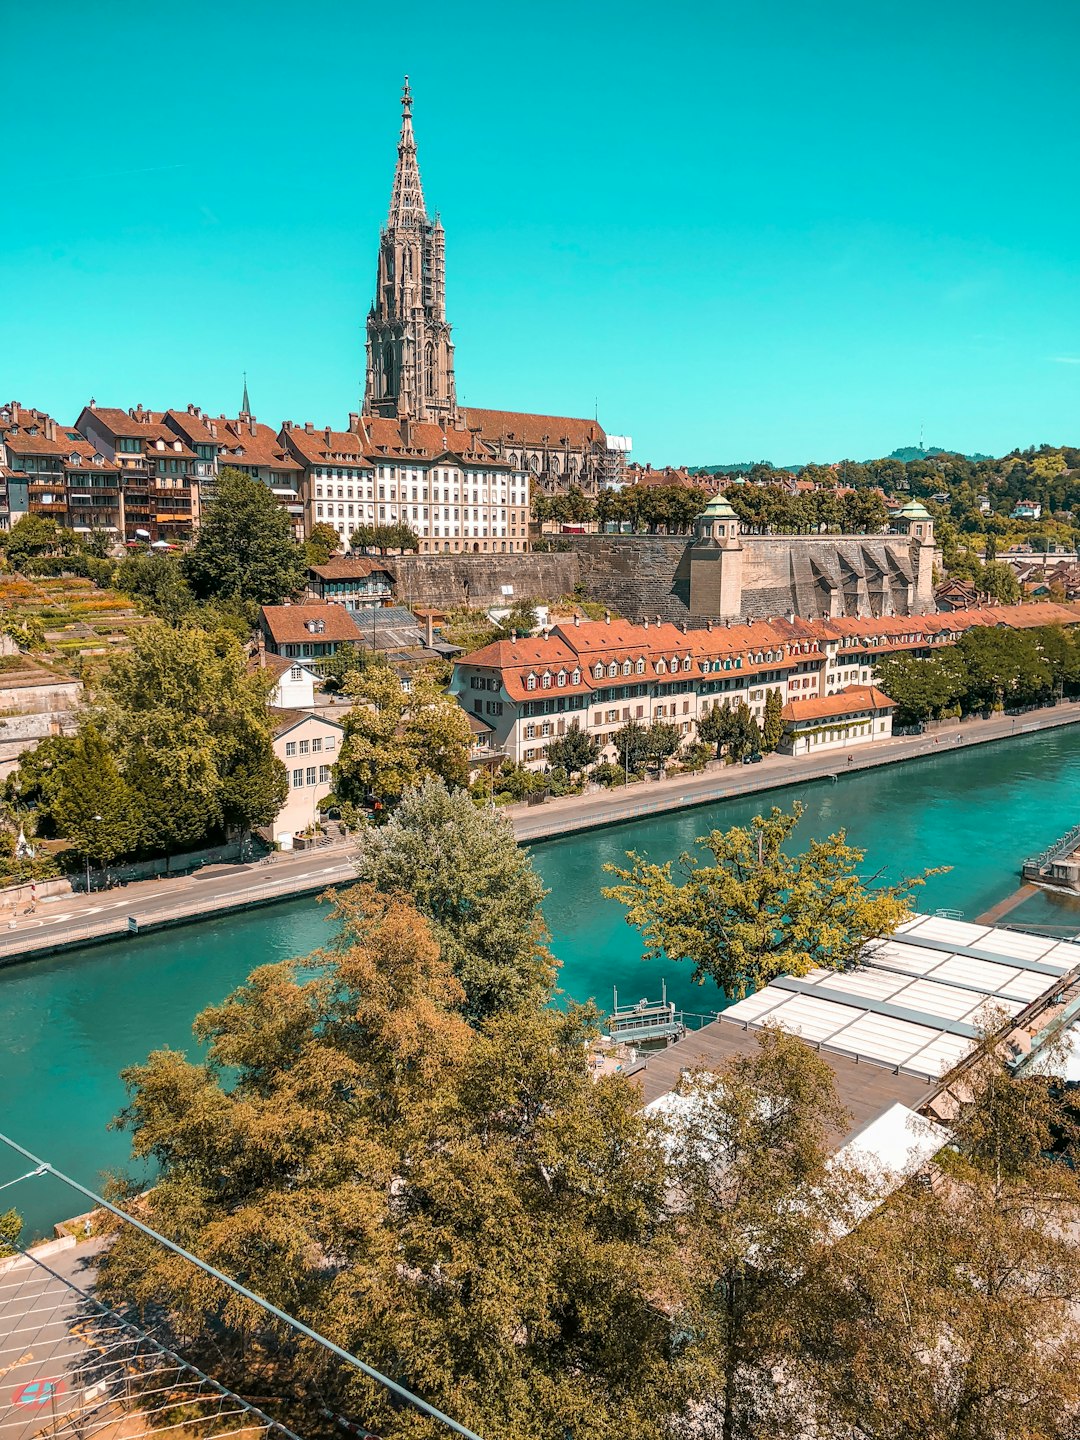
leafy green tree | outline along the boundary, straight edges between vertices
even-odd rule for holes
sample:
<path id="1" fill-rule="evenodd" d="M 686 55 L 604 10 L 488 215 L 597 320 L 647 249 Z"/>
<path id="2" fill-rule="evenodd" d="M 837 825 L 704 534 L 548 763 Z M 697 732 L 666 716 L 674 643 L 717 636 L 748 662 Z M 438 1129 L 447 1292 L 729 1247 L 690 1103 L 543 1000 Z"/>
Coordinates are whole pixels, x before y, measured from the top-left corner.
<path id="1" fill-rule="evenodd" d="M 868 940 L 889 935 L 911 912 L 911 891 L 924 883 L 925 876 L 869 888 L 859 877 L 865 852 L 849 845 L 843 831 L 812 843 L 807 850 L 794 856 L 784 849 L 805 809 L 797 803 L 789 814 L 774 806 L 768 817 L 755 817 L 749 826 L 715 831 L 697 841 L 698 849 L 712 855 L 712 865 L 688 854 L 659 865 L 634 852 L 628 852 L 629 867 L 604 866 L 619 882 L 603 892 L 627 907 L 627 923 L 639 929 L 646 943 L 645 957 L 692 961 L 696 982 L 711 978 L 728 997 L 742 997 L 761 988 L 781 972 L 804 976 L 811 968 L 852 969 Z"/>
<path id="2" fill-rule="evenodd" d="M 354 549 L 374 551 L 384 555 L 391 551 L 419 551 L 419 538 L 409 525 L 402 522 L 392 524 L 360 524 L 350 534 L 350 544 Z"/>
<path id="3" fill-rule="evenodd" d="M 611 743 L 617 752 L 619 763 L 625 772 L 638 773 L 648 763 L 648 728 L 637 720 L 630 720 L 611 736 Z"/>
<path id="4" fill-rule="evenodd" d="M 322 676 L 325 690 L 337 693 L 343 690 L 350 676 L 366 669 L 373 664 L 384 664 L 382 657 L 352 642 L 344 642 L 338 646 L 334 654 L 326 658 L 322 663 Z"/>
<path id="5" fill-rule="evenodd" d="M 195 600 L 181 570 L 179 561 L 172 556 L 153 553 L 131 555 L 124 558 L 117 567 L 115 582 L 117 588 L 141 602 L 145 609 L 170 624 L 177 625 L 194 610 Z"/>
<path id="6" fill-rule="evenodd" d="M 36 556 L 56 553 L 60 543 L 60 532 L 56 520 L 33 513 L 29 513 L 22 516 L 3 537 L 3 546 L 12 570 L 23 570 L 29 560 Z"/>
<path id="7" fill-rule="evenodd" d="M 675 755 L 682 743 L 682 733 L 677 725 L 654 719 L 646 729 L 644 737 L 644 755 L 647 762 L 659 770 L 663 769 L 667 761 Z"/>
<path id="8" fill-rule="evenodd" d="M 804 1342 L 823 1440 L 870 1440 L 915 1435 L 1007 1440 L 1022 1435 L 1048 1440 L 1072 1440 L 1080 1407 L 1080 1330 L 1075 1313 L 1080 1289 L 1080 1244 L 1070 1221 L 1080 1206 L 1074 1154 L 1065 1162 L 1051 1154 L 1057 1102 L 1041 1076 L 1011 1074 L 1004 1059 L 987 1046 L 975 1072 L 966 1076 L 949 1146 L 937 1155 L 926 1186 L 905 1186 L 806 1272 L 818 1299 L 804 1328 Z"/>
<path id="9" fill-rule="evenodd" d="M 762 728 L 762 749 L 769 753 L 774 752 L 784 735 L 783 702 L 780 690 L 772 687 L 767 693 Z"/>
<path id="10" fill-rule="evenodd" d="M 978 589 L 987 594 L 994 600 L 1002 604 L 1018 604 L 1022 598 L 1022 591 L 1014 569 L 1006 562 L 994 560 L 981 566 L 975 578 Z"/>
<path id="11" fill-rule="evenodd" d="M 140 846 L 141 830 L 136 797 L 121 775 L 99 731 L 93 723 L 86 723 L 79 730 L 63 768 L 62 779 L 53 810 L 54 819 L 60 831 L 83 859 L 105 869 L 119 857 L 134 854 Z"/>
<path id="12" fill-rule="evenodd" d="M 131 1097 L 121 1119 L 137 1157 L 154 1160 L 158 1176 L 140 1212 L 152 1224 L 479 1431 L 508 1440 L 564 1440 L 565 1434 L 659 1433 L 671 1409 L 672 1331 L 655 1291 L 666 1255 L 659 1233 L 665 1202 L 663 1155 L 632 1087 L 618 1076 L 594 1082 L 586 1063 L 591 1014 L 520 1006 L 474 1029 L 458 1014 L 461 990 L 423 919 L 402 898 L 382 899 L 357 886 L 338 900 L 339 936 L 311 961 L 264 967 L 195 1027 L 208 1048 L 198 1064 L 166 1049 L 124 1073 Z M 122 1227 L 102 1258 L 98 1283 L 103 1297 L 157 1310 L 192 1339 L 193 1359 L 214 1352 L 216 1373 L 232 1381 L 259 1351 L 263 1385 L 296 1396 L 297 1356 L 287 1345 L 260 1345 L 253 1313 L 130 1227 Z M 359 1415 L 388 1440 L 435 1436 L 431 1426 L 392 1406 L 374 1386 L 318 1352 L 304 1352 L 303 1377 L 332 1412 Z"/>
<path id="13" fill-rule="evenodd" d="M 967 682 L 966 700 L 969 708 L 1030 703 L 1049 694 L 1053 683 L 1051 668 L 1041 654 L 1031 633 L 1003 628 L 980 626 L 964 632 L 957 643 L 956 651 L 964 665 Z"/>
<path id="14" fill-rule="evenodd" d="M 406 796 L 386 825 L 361 831 L 354 863 L 360 880 L 384 894 L 404 893 L 425 918 L 464 991 L 463 1010 L 473 1020 L 525 1003 L 534 1003 L 548 996 L 555 976 L 540 906 L 545 893 L 528 852 L 517 845 L 511 824 L 503 816 L 479 810 L 465 791 L 450 792 L 442 780 L 430 778 Z"/>
<path id="15" fill-rule="evenodd" d="M 815 1269 L 834 1245 L 837 1231 L 857 1218 L 867 1190 L 860 1174 L 832 1164 L 832 1136 L 850 1123 L 836 1097 L 833 1072 L 825 1061 L 798 1038 L 769 1028 L 758 1033 L 756 1051 L 732 1059 L 720 1069 L 685 1073 L 677 1088 L 684 1101 L 668 1121 L 669 1185 L 680 1201 L 671 1212 L 672 1241 L 683 1262 L 676 1270 L 681 1294 L 673 1315 L 686 1340 L 677 1363 L 697 1421 L 691 1433 L 727 1439 L 801 1434 L 806 1424 L 808 1390 L 796 1391 L 790 1383 L 792 1352 L 814 1313 L 814 1296 L 797 1278 Z"/>
<path id="16" fill-rule="evenodd" d="M 309 566 L 326 564 L 341 546 L 340 536 L 334 527 L 324 522 L 319 522 L 313 525 L 304 543 L 304 559 Z"/>
<path id="17" fill-rule="evenodd" d="M 19 808 L 26 805 L 34 811 L 35 832 L 46 839 L 58 834 L 55 815 L 56 803 L 63 781 L 65 769 L 73 751 L 74 739 L 68 736 L 51 736 L 43 738 L 34 749 L 24 752 L 20 758 L 18 768 L 7 777 L 4 789 L 5 798 Z"/>
<path id="18" fill-rule="evenodd" d="M 579 720 L 575 717 L 570 722 L 564 735 L 549 742 L 546 753 L 549 765 L 563 768 L 572 776 L 588 770 L 600 757 L 601 747 L 597 739 L 581 729 Z"/>
<path id="19" fill-rule="evenodd" d="M 968 683 L 966 668 L 961 657 L 953 649 L 927 657 L 919 657 L 903 652 L 880 659 L 875 668 L 876 679 L 886 694 L 897 703 L 896 721 L 903 725 L 918 724 L 930 718 L 938 718 L 958 704 L 966 694 Z"/>
<path id="20" fill-rule="evenodd" d="M 698 732 L 702 740 L 710 744 L 715 744 L 717 756 L 726 748 L 728 754 L 735 762 L 761 748 L 762 736 L 754 718 L 745 701 L 740 700 L 734 708 L 728 701 L 721 705 L 715 705 L 698 720 Z"/>
<path id="21" fill-rule="evenodd" d="M 353 673 L 346 682 L 345 691 L 355 703 L 344 719 L 345 736 L 334 771 L 336 793 L 343 799 L 359 804 L 370 797 L 383 806 L 395 804 L 403 794 L 429 776 L 439 777 L 452 787 L 468 785 L 468 758 L 471 736 L 465 711 L 423 671 L 417 673 L 408 692 L 389 665 Z"/>
<path id="22" fill-rule="evenodd" d="M 0 1258 L 11 1255 L 23 1229 L 21 1216 L 12 1208 L 0 1213 Z"/>
<path id="23" fill-rule="evenodd" d="M 266 485 L 229 466 L 218 477 L 216 492 L 201 522 L 195 546 L 182 560 L 182 572 L 195 595 L 201 599 L 240 600 L 259 605 L 277 603 L 300 590 L 304 584 L 305 561 L 303 551 L 293 538 L 290 519 Z"/>

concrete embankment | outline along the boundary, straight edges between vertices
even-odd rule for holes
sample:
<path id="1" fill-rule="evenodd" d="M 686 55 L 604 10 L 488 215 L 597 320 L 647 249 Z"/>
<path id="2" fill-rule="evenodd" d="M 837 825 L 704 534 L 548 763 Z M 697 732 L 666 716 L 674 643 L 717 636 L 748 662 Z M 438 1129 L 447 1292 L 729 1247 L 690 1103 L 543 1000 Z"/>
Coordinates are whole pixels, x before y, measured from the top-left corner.
<path id="1" fill-rule="evenodd" d="M 120 889 L 92 895 L 60 895 L 39 901 L 33 915 L 24 906 L 0 933 L 0 967 L 63 950 L 82 947 L 313 894 L 350 880 L 354 874 L 348 847 L 339 846 L 296 855 L 277 855 L 271 864 L 209 866 L 193 874 L 132 883 Z M 631 822 L 661 812 L 701 805 L 814 780 L 826 781 L 854 771 L 952 753 L 958 749 L 1080 722 L 1080 702 L 1022 715 L 969 722 L 929 735 L 901 737 L 809 759 L 773 756 L 756 765 L 711 768 L 704 773 L 559 799 L 537 807 L 513 807 L 506 811 L 522 844 L 583 830 Z"/>
<path id="2" fill-rule="evenodd" d="M 1080 702 L 1072 701 L 1019 715 L 970 720 L 927 734 L 907 736 L 834 750 L 815 757 L 767 756 L 759 765 L 713 766 L 701 774 L 636 784 L 613 791 L 606 790 L 549 801 L 542 806 L 514 806 L 510 810 L 518 840 L 527 843 L 576 831 L 629 822 L 672 809 L 697 806 L 813 780 L 829 781 L 842 775 L 921 758 L 932 758 L 974 746 L 1080 722 Z"/>

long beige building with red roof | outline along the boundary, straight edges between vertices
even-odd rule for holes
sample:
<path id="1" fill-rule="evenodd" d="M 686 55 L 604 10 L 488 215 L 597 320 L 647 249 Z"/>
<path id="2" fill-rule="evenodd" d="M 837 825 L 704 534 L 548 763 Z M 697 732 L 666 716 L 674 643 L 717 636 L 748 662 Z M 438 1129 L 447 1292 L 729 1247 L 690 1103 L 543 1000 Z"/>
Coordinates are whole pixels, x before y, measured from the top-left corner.
<path id="1" fill-rule="evenodd" d="M 927 655 L 955 643 L 964 631 L 978 626 L 1022 628 L 1080 624 L 1080 606 L 1040 603 L 923 615 L 821 620 L 785 619 L 688 627 L 670 623 L 640 624 L 618 619 L 561 623 L 542 636 L 497 642 L 457 659 L 451 689 L 464 709 L 491 727 L 493 748 L 532 769 L 544 769 L 549 741 L 563 735 L 573 722 L 600 741 L 608 758 L 613 758 L 612 737 L 626 722 L 676 724 L 687 741 L 695 739 L 699 718 L 714 707 L 744 702 L 760 722 L 769 689 L 778 690 L 794 730 L 813 730 L 816 745 L 845 744 L 889 734 L 891 710 L 874 687 L 875 665 L 885 656 L 905 652 Z"/>

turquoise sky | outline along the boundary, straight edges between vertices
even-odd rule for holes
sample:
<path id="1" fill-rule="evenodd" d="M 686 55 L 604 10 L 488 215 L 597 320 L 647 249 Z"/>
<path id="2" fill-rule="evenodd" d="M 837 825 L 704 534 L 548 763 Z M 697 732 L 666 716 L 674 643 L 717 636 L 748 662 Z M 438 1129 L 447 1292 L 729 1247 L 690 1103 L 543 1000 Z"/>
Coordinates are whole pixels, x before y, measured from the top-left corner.
<path id="1" fill-rule="evenodd" d="M 393 166 L 402 72 L 411 73 L 424 189 L 447 227 L 449 313 L 455 330 L 459 398 L 483 406 L 599 416 L 609 430 L 632 433 L 638 459 L 665 462 L 864 458 L 919 441 L 985 453 L 1045 441 L 1080 443 L 1080 208 L 1077 65 L 1080 8 L 1066 0 L 844 3 L 840 0 L 643 4 L 337 4 L 49 4 L 44 10 L 7 3 L 0 27 L 0 394 L 72 419 L 84 402 L 237 411 L 245 368 L 259 418 L 341 424 L 358 403 L 363 334 Z"/>

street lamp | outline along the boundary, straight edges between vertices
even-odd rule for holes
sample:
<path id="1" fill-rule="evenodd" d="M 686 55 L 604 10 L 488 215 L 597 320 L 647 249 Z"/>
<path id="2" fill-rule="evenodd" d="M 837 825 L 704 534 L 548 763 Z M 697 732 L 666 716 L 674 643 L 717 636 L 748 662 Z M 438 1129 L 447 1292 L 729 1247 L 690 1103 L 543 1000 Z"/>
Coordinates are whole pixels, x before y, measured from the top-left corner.
<path id="1" fill-rule="evenodd" d="M 90 890 L 90 857 L 88 851 L 86 855 L 86 891 L 89 896 Z M 93 822 L 101 822 L 103 818 L 99 813 L 92 817 Z"/>

